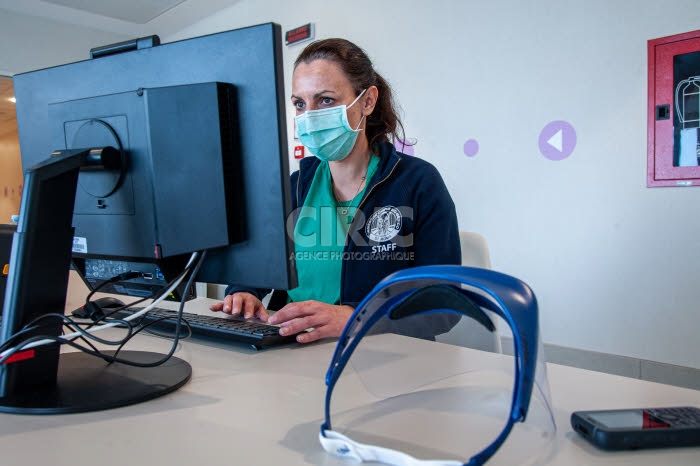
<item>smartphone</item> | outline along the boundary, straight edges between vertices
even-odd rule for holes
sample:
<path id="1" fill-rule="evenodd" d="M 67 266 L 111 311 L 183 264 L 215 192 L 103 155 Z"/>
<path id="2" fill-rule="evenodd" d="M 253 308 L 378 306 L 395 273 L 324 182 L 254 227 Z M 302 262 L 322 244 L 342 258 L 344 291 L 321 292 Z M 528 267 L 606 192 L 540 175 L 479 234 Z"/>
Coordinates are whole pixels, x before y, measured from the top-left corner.
<path id="1" fill-rule="evenodd" d="M 700 446 L 700 409 L 696 407 L 664 407 L 658 408 L 623 409 L 617 410 L 579 411 L 571 413 L 571 424 L 573 429 L 599 448 L 606 450 L 618 450 L 683 446 Z"/>

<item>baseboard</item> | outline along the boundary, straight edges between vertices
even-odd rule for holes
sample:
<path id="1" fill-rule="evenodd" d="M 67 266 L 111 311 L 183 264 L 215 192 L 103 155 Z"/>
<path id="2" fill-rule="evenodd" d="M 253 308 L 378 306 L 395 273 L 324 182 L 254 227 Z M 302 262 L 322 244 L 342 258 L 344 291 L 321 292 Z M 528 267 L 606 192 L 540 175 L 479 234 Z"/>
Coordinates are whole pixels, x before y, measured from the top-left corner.
<path id="1" fill-rule="evenodd" d="M 547 362 L 607 373 L 694 389 L 700 390 L 700 370 L 693 368 L 604 353 L 554 345 L 544 344 L 544 351 Z M 513 355 L 513 345 L 512 338 L 501 336 L 503 353 Z"/>

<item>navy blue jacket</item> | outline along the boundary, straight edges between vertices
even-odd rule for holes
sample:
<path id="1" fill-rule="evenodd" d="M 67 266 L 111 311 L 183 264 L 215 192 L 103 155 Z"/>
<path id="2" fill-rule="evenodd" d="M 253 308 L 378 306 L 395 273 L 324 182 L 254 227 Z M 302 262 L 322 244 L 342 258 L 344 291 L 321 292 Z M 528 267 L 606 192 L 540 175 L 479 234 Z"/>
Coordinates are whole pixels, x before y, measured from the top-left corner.
<path id="1" fill-rule="evenodd" d="M 380 160 L 376 172 L 370 181 L 350 227 L 344 251 L 341 275 L 340 303 L 356 307 L 378 282 L 390 274 L 406 268 L 427 265 L 461 264 L 461 253 L 457 217 L 454 203 L 437 169 L 427 161 L 397 152 L 391 143 L 383 143 L 378 147 Z M 300 169 L 291 175 L 293 210 L 303 205 L 320 161 L 313 156 L 301 160 Z M 275 293 L 268 307 L 275 310 L 286 303 L 286 294 Z M 261 298 L 270 290 L 246 290 Z M 226 294 L 245 290 L 240 287 L 228 286 Z"/>

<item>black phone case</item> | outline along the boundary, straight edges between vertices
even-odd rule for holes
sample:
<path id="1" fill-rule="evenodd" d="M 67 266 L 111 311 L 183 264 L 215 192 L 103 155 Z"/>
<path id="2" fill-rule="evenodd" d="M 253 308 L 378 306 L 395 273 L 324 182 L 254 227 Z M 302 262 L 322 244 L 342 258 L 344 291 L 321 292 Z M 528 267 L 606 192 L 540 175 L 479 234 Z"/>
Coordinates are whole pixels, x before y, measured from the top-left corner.
<path id="1" fill-rule="evenodd" d="M 573 429 L 594 445 L 603 450 L 620 450 L 692 446 L 700 446 L 700 425 L 692 427 L 673 427 L 656 429 L 640 430 L 606 429 L 587 419 L 585 412 L 574 412 L 571 416 L 571 424 Z"/>

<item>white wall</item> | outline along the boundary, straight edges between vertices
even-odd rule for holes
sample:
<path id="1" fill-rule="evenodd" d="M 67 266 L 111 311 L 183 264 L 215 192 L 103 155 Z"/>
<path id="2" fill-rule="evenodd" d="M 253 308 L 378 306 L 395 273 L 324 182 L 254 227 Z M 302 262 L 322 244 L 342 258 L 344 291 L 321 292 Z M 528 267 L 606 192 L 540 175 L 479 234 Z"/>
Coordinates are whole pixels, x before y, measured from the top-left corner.
<path id="1" fill-rule="evenodd" d="M 90 49 L 99 46 L 135 38 L 133 36 L 106 31 L 95 27 L 87 27 L 18 13 L 0 8 L 0 74 L 10 75 L 88 59 Z"/>
<path id="2" fill-rule="evenodd" d="M 700 188 L 646 188 L 646 145 L 647 39 L 699 29 L 700 5 L 696 0 L 575 0 L 425 1 L 355 0 L 351 2 L 266 0 L 245 0 L 166 39 L 172 40 L 270 21 L 280 22 L 284 31 L 313 21 L 318 39 L 333 36 L 347 37 L 367 50 L 379 71 L 392 83 L 405 113 L 404 122 L 409 136 L 417 138 L 416 154 L 434 163 L 442 173 L 457 205 L 461 229 L 481 232 L 489 239 L 494 269 L 520 277 L 532 286 L 540 301 L 542 338 L 548 343 L 700 368 L 700 239 Z M 570 122 L 577 131 L 578 145 L 570 158 L 555 163 L 539 155 L 538 134 L 549 121 L 561 119 Z M 461 152 L 464 142 L 472 137 L 480 143 L 480 154 L 470 159 Z M 292 62 L 303 45 L 285 48 L 288 96 Z"/>

